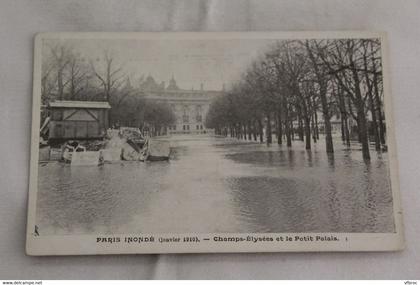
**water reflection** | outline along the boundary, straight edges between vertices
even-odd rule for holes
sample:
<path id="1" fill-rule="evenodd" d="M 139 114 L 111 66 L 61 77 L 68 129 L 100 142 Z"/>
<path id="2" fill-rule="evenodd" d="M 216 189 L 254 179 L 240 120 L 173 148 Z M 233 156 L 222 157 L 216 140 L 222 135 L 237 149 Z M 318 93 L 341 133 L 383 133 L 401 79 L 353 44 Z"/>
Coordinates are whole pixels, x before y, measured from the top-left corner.
<path id="1" fill-rule="evenodd" d="M 332 172 L 335 168 L 335 162 L 334 153 L 326 153 L 326 154 L 328 161 L 328 165 L 331 171 L 332 169 Z"/>
<path id="2" fill-rule="evenodd" d="M 231 140 L 203 137 L 172 137 L 173 157 L 169 162 L 142 163 L 138 162 L 124 162 L 96 167 L 72 167 L 59 163 L 50 163 L 39 168 L 39 191 L 37 206 L 37 222 L 40 234 L 136 233 L 230 232 L 394 232 L 391 194 L 386 154 L 377 155 L 372 152 L 372 162 L 365 163 L 360 152 L 337 148 L 335 154 L 326 154 L 321 144 L 310 151 L 304 150 L 304 146 L 295 143 L 293 149 L 274 145 L 241 143 Z"/>

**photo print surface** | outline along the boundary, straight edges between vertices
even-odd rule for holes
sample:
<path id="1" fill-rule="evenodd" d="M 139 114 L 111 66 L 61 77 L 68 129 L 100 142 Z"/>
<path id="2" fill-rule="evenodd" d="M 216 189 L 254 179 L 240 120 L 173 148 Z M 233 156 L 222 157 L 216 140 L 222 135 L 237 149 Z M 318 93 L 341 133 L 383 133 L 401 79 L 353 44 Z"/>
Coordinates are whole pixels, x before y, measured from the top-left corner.
<path id="1" fill-rule="evenodd" d="M 342 234 L 379 234 L 393 236 L 401 243 L 396 174 L 394 139 L 389 117 L 390 104 L 386 87 L 385 58 L 383 35 L 357 33 L 315 34 L 250 33 L 108 34 L 46 34 L 37 37 L 34 84 L 34 115 L 32 155 L 28 238 L 32 240 L 95 236 L 117 238 L 119 244 L 127 241 L 124 235 L 151 236 L 158 246 L 163 244 L 156 235 L 180 237 L 180 241 L 164 245 L 181 246 L 185 233 L 196 242 L 191 251 L 218 251 L 218 238 L 223 242 L 222 251 L 229 251 L 229 242 L 250 233 L 272 238 L 277 234 L 290 233 L 294 242 L 301 242 L 300 237 L 310 233 L 313 250 L 324 238 L 340 244 L 349 242 Z M 288 250 L 278 242 L 262 251 Z M 126 243 L 121 248 L 131 247 L 134 253 L 144 251 Z M 248 251 L 246 243 L 237 248 L 231 251 Z"/>

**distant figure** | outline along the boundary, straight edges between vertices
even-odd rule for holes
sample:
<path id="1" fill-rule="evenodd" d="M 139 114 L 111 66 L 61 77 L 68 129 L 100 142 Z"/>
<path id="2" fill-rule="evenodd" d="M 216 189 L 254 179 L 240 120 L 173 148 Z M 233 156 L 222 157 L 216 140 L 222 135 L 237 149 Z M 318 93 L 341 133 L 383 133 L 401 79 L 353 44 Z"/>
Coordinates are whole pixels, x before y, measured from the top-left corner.
<path id="1" fill-rule="evenodd" d="M 38 227 L 39 226 L 35 225 L 34 235 L 37 236 L 39 236 Z"/>

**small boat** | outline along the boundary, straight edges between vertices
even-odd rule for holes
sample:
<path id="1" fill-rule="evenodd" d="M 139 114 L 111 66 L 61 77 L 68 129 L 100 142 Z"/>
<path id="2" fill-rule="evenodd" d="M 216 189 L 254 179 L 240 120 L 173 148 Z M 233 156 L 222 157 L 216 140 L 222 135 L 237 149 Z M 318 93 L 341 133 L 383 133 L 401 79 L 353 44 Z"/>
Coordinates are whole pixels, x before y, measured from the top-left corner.
<path id="1" fill-rule="evenodd" d="M 72 168 L 74 166 L 97 166 L 101 164 L 102 164 L 101 154 L 100 151 L 83 151 L 81 152 L 74 152 L 72 156 L 71 164 Z"/>
<path id="2" fill-rule="evenodd" d="M 143 148 L 143 152 L 144 160 L 151 161 L 164 161 L 169 160 L 170 154 L 170 143 L 169 141 L 159 140 L 147 140 Z"/>
<path id="3" fill-rule="evenodd" d="M 78 152 L 86 152 L 86 148 L 85 147 L 80 145 L 76 142 L 69 142 L 65 145 L 64 150 L 62 156 L 64 161 L 68 163 L 71 163 L 72 161 L 73 153 Z"/>
<path id="4" fill-rule="evenodd" d="M 65 145 L 63 153 L 63 160 L 66 162 L 71 164 L 71 166 L 96 166 L 100 165 L 103 161 L 102 156 L 100 151 L 87 151 L 85 147 L 81 145 L 76 142 L 70 142 Z"/>

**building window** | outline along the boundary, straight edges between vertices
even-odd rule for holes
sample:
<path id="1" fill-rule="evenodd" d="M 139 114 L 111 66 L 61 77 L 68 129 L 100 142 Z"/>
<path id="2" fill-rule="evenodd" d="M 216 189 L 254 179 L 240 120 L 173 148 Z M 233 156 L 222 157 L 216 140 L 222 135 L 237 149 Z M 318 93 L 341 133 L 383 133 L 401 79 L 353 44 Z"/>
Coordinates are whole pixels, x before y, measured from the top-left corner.
<path id="1" fill-rule="evenodd" d="M 202 122 L 202 107 L 201 105 L 197 105 L 196 108 L 196 121 L 198 122 Z"/>
<path id="2" fill-rule="evenodd" d="M 188 123 L 189 121 L 189 109 L 187 105 L 184 105 L 183 108 L 183 121 L 184 123 Z"/>
<path id="3" fill-rule="evenodd" d="M 196 130 L 199 130 L 199 125 L 196 125 Z"/>
<path id="4" fill-rule="evenodd" d="M 200 125 L 200 129 L 203 130 L 203 125 Z"/>
<path id="5" fill-rule="evenodd" d="M 186 130 L 186 126 L 184 124 L 183 126 L 183 130 Z"/>
<path id="6" fill-rule="evenodd" d="M 176 125 L 174 125 L 173 128 L 173 130 L 176 130 Z"/>

